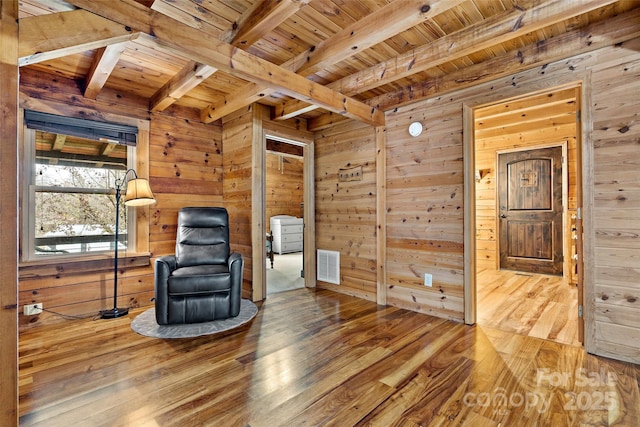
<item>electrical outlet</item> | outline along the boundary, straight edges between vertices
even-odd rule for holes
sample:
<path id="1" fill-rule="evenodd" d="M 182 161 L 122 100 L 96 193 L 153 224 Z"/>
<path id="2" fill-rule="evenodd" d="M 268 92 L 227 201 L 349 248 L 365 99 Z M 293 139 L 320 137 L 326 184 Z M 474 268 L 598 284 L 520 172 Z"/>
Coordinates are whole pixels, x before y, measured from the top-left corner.
<path id="1" fill-rule="evenodd" d="M 24 315 L 35 315 L 39 314 L 43 312 L 43 303 L 35 303 L 33 304 L 28 304 L 23 306 L 23 311 Z"/>
<path id="2" fill-rule="evenodd" d="M 428 287 L 432 287 L 432 274 L 426 273 L 424 275 L 424 285 Z"/>

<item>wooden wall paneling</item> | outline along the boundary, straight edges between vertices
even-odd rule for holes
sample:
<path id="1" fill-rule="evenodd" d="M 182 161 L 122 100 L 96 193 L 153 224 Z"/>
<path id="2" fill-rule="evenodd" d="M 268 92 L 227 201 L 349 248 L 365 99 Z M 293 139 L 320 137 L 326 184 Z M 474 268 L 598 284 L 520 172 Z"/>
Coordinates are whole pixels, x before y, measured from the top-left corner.
<path id="1" fill-rule="evenodd" d="M 0 103 L 2 110 L 0 118 L 0 162 L 2 173 L 0 178 L 2 223 L 0 227 L 0 240 L 3 246 L 0 252 L 0 321 L 2 325 L 2 332 L 0 336 L 0 415 L 0 425 L 18 426 L 18 308 L 17 304 L 18 274 L 18 165 L 19 161 L 18 144 L 18 87 L 19 83 L 18 62 L 18 0 L 9 0 L 0 2 L 0 83 Z"/>
<path id="2" fill-rule="evenodd" d="M 280 154 L 272 152 L 266 152 L 266 188 L 265 201 L 266 209 L 265 226 L 266 230 L 270 230 L 270 224 L 269 219 L 271 216 L 284 214 L 302 218 L 303 212 L 303 208 L 302 204 L 304 199 L 303 172 L 304 162 L 302 158 Z"/>
<path id="3" fill-rule="evenodd" d="M 153 256 L 152 263 L 159 256 L 175 253 L 175 244 L 178 212 L 182 207 L 195 206 L 224 206 L 222 182 L 223 175 L 222 164 L 222 131 L 220 123 L 203 124 L 196 120 L 169 114 L 170 108 L 164 111 L 151 114 L 151 137 L 149 158 L 150 168 L 150 184 L 156 198 L 156 203 L 150 207 L 150 225 L 149 229 L 150 249 Z M 151 285 L 149 290 L 153 293 L 153 269 L 148 278 Z"/>
<path id="4" fill-rule="evenodd" d="M 80 275 L 76 274 L 71 274 L 22 280 L 19 296 L 20 305 L 41 302 L 59 315 L 47 311 L 36 317 L 28 316 L 21 316 L 20 321 L 21 330 L 49 323 L 60 322 L 64 316 L 81 316 L 85 317 L 89 314 L 96 314 L 105 307 L 103 299 L 112 301 L 113 293 L 109 287 L 113 282 L 113 268 L 102 271 Z M 120 271 L 118 276 L 119 304 L 131 307 L 139 307 L 151 305 L 150 299 L 153 294 L 153 286 L 149 287 L 149 283 L 153 284 L 153 268 L 149 265 L 145 267 L 132 270 Z"/>
<path id="5" fill-rule="evenodd" d="M 38 73 L 28 68 L 21 68 L 20 73 L 20 79 L 21 107 L 25 109 L 32 109 L 49 113 L 96 120 L 106 120 L 106 114 L 124 115 L 125 111 L 128 117 L 140 119 L 149 119 L 148 100 L 133 95 L 122 93 L 106 88 L 101 91 L 100 100 L 95 100 L 84 98 L 79 86 L 74 80 L 62 77 L 58 77 L 54 80 L 47 78 L 42 73 Z"/>
<path id="6" fill-rule="evenodd" d="M 163 189 L 165 193 L 222 196 L 222 138 L 220 126 L 213 124 L 204 124 L 165 116 L 161 113 L 153 113 L 150 161 L 152 172 L 151 186 Z"/>
<path id="7" fill-rule="evenodd" d="M 376 301 L 378 276 L 376 227 L 378 219 L 376 211 L 377 201 L 376 195 L 377 187 L 376 149 L 379 142 L 374 128 L 352 121 L 315 133 L 315 181 L 316 245 L 318 249 L 332 250 L 340 252 L 340 286 L 318 281 L 317 286 L 366 299 Z M 338 182 L 339 168 L 363 166 L 362 181 Z"/>
<path id="8" fill-rule="evenodd" d="M 64 78 L 45 82 L 25 68 L 21 74 L 21 106 L 58 114 L 139 125 L 139 144 L 136 150 L 136 170 L 139 176 L 148 177 L 157 204 L 135 210 L 138 223 L 137 252 L 152 253 L 151 264 L 130 266 L 122 269 L 119 279 L 119 299 L 133 307 L 150 305 L 153 294 L 153 262 L 155 257 L 175 252 L 177 212 L 182 206 L 222 205 L 222 136 L 220 123 L 201 124 L 196 116 L 180 108 L 171 107 L 163 112 L 148 115 L 148 102 L 125 96 L 119 106 L 110 99 L 120 99 L 114 91 L 104 88 L 98 100 L 89 100 L 82 97 L 77 84 Z M 92 316 L 110 304 L 113 277 L 112 268 L 95 270 L 90 265 L 82 272 L 75 270 L 56 275 L 53 281 L 47 276 L 30 278 L 21 274 L 20 299 L 26 302 L 42 298 L 46 308 L 65 315 Z M 43 323 L 63 322 L 63 317 L 46 312 L 34 317 L 20 316 L 20 329 L 33 327 Z M 124 267 L 136 258 L 127 257 L 119 264 Z M 105 260 L 109 263 L 110 253 Z M 126 110 L 128 117 L 122 116 Z M 49 91 L 41 90 L 45 86 Z"/>
<path id="9" fill-rule="evenodd" d="M 463 237 L 463 181 L 462 106 L 445 100 L 431 100 L 426 103 L 410 108 L 405 108 L 388 114 L 387 154 L 387 259 L 388 303 L 394 305 L 459 321 L 464 321 L 463 302 L 463 270 L 464 266 Z M 425 129 L 419 137 L 411 137 L 407 131 L 410 122 L 421 121 Z M 432 274 L 432 287 L 425 287 L 424 282 L 424 273 Z"/>
<path id="10" fill-rule="evenodd" d="M 456 183 L 463 173 L 461 158 L 462 150 L 458 156 L 446 155 L 432 168 L 420 157 L 421 153 L 431 152 L 416 147 L 406 132 L 407 125 L 413 121 L 421 121 L 427 130 L 418 139 L 426 139 L 432 128 L 445 129 L 451 127 L 449 133 L 455 138 L 460 138 L 462 128 L 459 109 L 461 101 L 472 107 L 494 103 L 500 99 L 513 98 L 528 93 L 545 91 L 550 87 L 563 85 L 571 86 L 583 76 L 587 68 L 599 63 L 605 63 L 608 56 L 614 65 L 617 57 L 634 55 L 634 46 L 638 41 L 625 42 L 627 49 L 612 48 L 602 49 L 597 54 L 584 55 L 545 65 L 543 73 L 533 70 L 449 94 L 445 97 L 434 98 L 395 110 L 387 116 L 388 141 L 387 170 L 387 210 L 389 297 L 393 294 L 395 288 L 406 287 L 412 289 L 402 297 L 400 291 L 394 303 L 403 303 L 415 310 L 425 309 L 417 301 L 418 286 L 413 291 L 411 283 L 418 284 L 422 272 L 418 268 L 428 265 L 420 258 L 423 264 L 406 262 L 404 269 L 392 259 L 402 247 L 428 247 L 421 239 L 428 230 L 411 239 L 412 229 L 404 225 L 404 221 L 414 226 L 419 223 L 416 207 L 422 205 L 433 215 L 438 197 L 430 198 L 430 188 L 423 185 L 423 196 L 402 189 L 415 185 L 419 182 L 426 183 L 432 182 L 422 177 L 430 169 L 443 173 L 449 172 L 450 182 Z M 516 136 L 517 144 L 534 140 L 571 140 L 576 123 L 563 118 L 569 114 L 565 111 L 560 124 L 542 130 L 523 127 L 519 129 L 522 133 Z M 463 221 L 452 216 L 446 221 L 446 203 L 443 217 L 433 227 L 433 233 L 453 239 L 454 235 L 446 231 L 456 221 Z M 477 207 L 480 220 L 489 226 L 491 214 L 483 216 L 482 209 L 492 208 L 493 202 L 488 200 L 486 190 L 478 195 L 483 196 Z M 491 240 L 478 246 L 478 250 L 494 251 L 494 232 L 478 232 Z M 458 242 L 434 239 L 431 244 L 446 247 L 457 244 L 462 253 L 462 242 Z M 442 198 L 444 187 L 440 186 L 434 192 Z M 514 138 L 501 136 L 495 136 L 497 142 Z M 440 141 L 446 141 L 446 132 L 440 134 Z M 490 142 L 478 140 L 478 148 Z M 570 194 L 569 201 L 573 202 L 575 197 Z M 462 259 L 457 270 L 461 271 Z M 433 107 L 440 103 L 439 110 Z M 574 151 L 570 150 L 569 155 L 575 155 Z M 598 107 L 606 108 L 606 104 Z"/>
<path id="11" fill-rule="evenodd" d="M 606 223 L 622 224 L 619 214 L 621 201 L 596 199 L 598 185 L 605 182 L 614 183 L 618 175 L 624 177 L 626 172 L 637 168 L 632 159 L 637 159 L 632 150 L 598 158 L 594 153 L 600 145 L 617 145 L 627 137 L 637 140 L 637 135 L 631 123 L 630 112 L 637 110 L 637 97 L 625 96 L 629 93 L 638 93 L 637 84 L 630 83 L 613 95 L 618 81 L 629 82 L 634 81 L 628 77 L 638 59 L 640 40 L 636 38 L 615 46 L 602 48 L 589 54 L 577 55 L 566 60 L 548 64 L 544 68 L 544 73 L 539 73 L 534 70 L 523 72 L 511 77 L 508 81 L 502 79 L 451 94 L 451 100 L 462 98 L 471 106 L 484 105 L 554 86 L 582 84 L 583 88 L 581 101 L 582 145 L 584 207 L 584 251 L 583 255 L 585 298 L 585 347 L 587 351 L 620 359 L 637 362 L 639 352 L 634 340 L 623 343 L 619 336 L 634 336 L 634 330 L 628 326 L 594 322 L 594 317 L 599 300 L 597 282 L 602 280 L 602 271 L 610 270 L 599 265 L 598 255 L 615 248 L 604 245 L 601 252 L 597 242 L 602 234 L 602 229 L 598 229 L 596 217 L 607 218 Z M 617 230 L 613 234 L 626 235 L 638 235 L 636 223 L 628 223 L 624 232 Z M 615 165 L 616 172 L 598 172 L 607 161 Z M 600 84 L 597 90 L 589 87 L 592 78 Z M 633 242 L 628 250 L 635 256 L 637 247 Z M 626 279 L 616 284 L 622 290 L 627 284 Z M 633 211 L 633 195 L 628 206 Z M 595 180 L 597 174 L 603 181 Z"/>
<path id="12" fill-rule="evenodd" d="M 593 186 L 593 203 L 592 218 L 594 230 L 593 250 L 595 266 L 594 286 L 595 316 L 595 337 L 597 353 L 640 363 L 640 325 L 637 320 L 640 316 L 640 224 L 638 217 L 640 209 L 640 180 L 637 175 L 640 164 L 640 129 L 637 125 L 637 112 L 640 106 L 637 66 L 640 56 L 636 47 L 635 51 L 624 49 L 619 54 L 627 54 L 624 60 L 602 55 L 599 62 L 593 66 L 591 78 L 591 102 L 599 107 L 592 111 L 592 150 L 594 169 L 592 180 Z M 640 46 L 640 41 L 635 39 L 635 47 Z"/>
<path id="13" fill-rule="evenodd" d="M 253 274 L 252 229 L 253 225 L 252 208 L 252 174 L 254 119 L 254 107 L 253 105 L 224 118 L 222 127 L 223 151 L 223 194 L 225 206 L 229 212 L 230 220 L 231 246 L 233 250 L 242 253 L 245 265 L 243 279 L 243 298 L 254 299 Z"/>

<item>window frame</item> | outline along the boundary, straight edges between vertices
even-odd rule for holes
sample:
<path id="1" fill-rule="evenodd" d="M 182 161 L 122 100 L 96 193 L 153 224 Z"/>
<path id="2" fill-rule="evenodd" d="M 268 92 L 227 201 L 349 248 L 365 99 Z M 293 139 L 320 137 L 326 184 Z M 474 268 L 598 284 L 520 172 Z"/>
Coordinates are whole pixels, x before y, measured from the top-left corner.
<path id="1" fill-rule="evenodd" d="M 35 166 L 35 140 L 36 130 L 27 128 L 24 122 L 24 110 L 20 109 L 20 146 L 22 150 L 22 165 L 20 173 L 22 180 L 21 190 L 22 194 L 20 222 L 21 222 L 21 252 L 20 265 L 61 263 L 67 261 L 75 262 L 84 260 L 91 261 L 98 259 L 112 259 L 114 254 L 113 250 L 100 251 L 78 254 L 46 254 L 38 255 L 35 251 L 35 183 L 31 182 Z M 119 257 L 149 258 L 149 206 L 133 208 L 122 204 L 121 208 L 127 208 L 127 221 L 128 241 L 127 248 L 118 251 Z M 135 147 L 128 146 L 127 159 L 128 167 L 134 168 L 139 178 L 149 178 L 148 164 L 149 150 L 149 121 L 110 114 L 105 117 L 105 121 L 138 127 L 137 143 Z"/>

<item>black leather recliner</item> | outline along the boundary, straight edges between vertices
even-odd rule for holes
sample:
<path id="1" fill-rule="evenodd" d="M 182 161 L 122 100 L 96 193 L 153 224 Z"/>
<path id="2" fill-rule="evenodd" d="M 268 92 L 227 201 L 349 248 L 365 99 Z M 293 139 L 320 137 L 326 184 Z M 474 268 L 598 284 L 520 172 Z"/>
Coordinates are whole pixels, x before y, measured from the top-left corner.
<path id="1" fill-rule="evenodd" d="M 187 207 L 179 210 L 175 255 L 168 255 L 157 258 L 155 262 L 155 311 L 157 323 L 161 325 L 197 323 L 223 319 L 238 316 L 240 309 L 243 274 L 243 256 L 239 253 L 231 253 L 229 241 L 229 219 L 227 209 L 219 207 Z"/>

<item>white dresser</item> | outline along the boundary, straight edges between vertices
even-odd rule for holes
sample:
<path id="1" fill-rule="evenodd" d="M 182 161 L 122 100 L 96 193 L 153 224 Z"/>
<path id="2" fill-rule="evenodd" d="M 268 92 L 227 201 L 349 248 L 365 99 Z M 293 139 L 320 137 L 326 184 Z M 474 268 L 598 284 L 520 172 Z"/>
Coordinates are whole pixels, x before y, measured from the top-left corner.
<path id="1" fill-rule="evenodd" d="M 278 215 L 270 218 L 270 226 L 273 237 L 273 251 L 278 254 L 295 252 L 299 252 L 303 250 L 303 219 L 287 215 Z"/>

